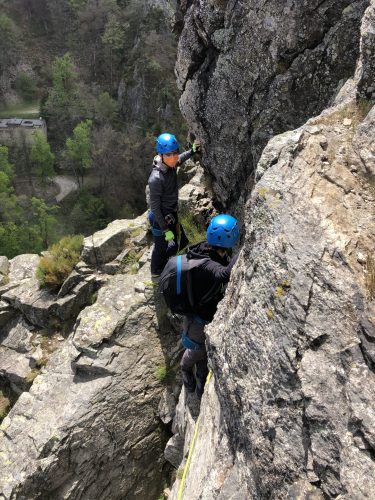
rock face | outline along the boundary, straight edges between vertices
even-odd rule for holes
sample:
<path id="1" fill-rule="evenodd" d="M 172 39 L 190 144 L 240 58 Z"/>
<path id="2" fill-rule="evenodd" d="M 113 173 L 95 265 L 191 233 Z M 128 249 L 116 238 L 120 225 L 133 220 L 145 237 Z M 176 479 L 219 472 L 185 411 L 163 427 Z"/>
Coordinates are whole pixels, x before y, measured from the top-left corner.
<path id="1" fill-rule="evenodd" d="M 371 1 L 363 20 L 360 58 L 354 78 L 343 86 L 334 105 L 296 130 L 274 137 L 268 144 L 260 158 L 255 176 L 257 182 L 245 206 L 245 234 L 243 246 L 224 299 L 213 322 L 207 329 L 209 357 L 215 375 L 202 400 L 200 429 L 183 490 L 183 498 L 196 499 L 240 498 L 275 499 L 372 498 L 375 487 L 375 356 L 373 347 L 375 335 L 375 303 L 374 260 L 375 235 L 374 144 L 375 131 L 373 103 L 366 96 L 373 95 L 369 75 L 373 71 L 375 2 Z M 207 117 L 213 84 L 225 58 L 221 49 L 211 67 L 197 57 L 185 86 L 184 106 L 190 102 L 189 113 L 198 112 L 193 106 L 204 103 L 199 109 Z M 264 9 L 291 8 L 291 3 L 260 5 L 256 13 L 251 11 L 252 3 L 213 2 L 201 8 L 210 13 L 211 20 L 224 9 L 227 26 L 236 18 L 239 27 L 254 19 L 253 49 L 241 52 L 251 58 L 258 51 L 257 16 L 263 15 L 263 28 L 277 21 L 264 15 Z M 183 36 L 187 37 L 190 25 L 191 47 L 226 35 L 227 65 L 233 61 L 233 41 L 241 35 L 207 28 L 207 18 L 194 2 L 188 10 Z M 339 25 L 349 15 L 353 21 L 364 5 L 356 2 L 307 2 L 298 8 L 298 17 L 308 7 L 312 15 L 329 6 L 340 16 Z M 314 56 L 335 32 L 344 47 L 346 34 L 332 28 L 322 42 L 299 53 L 284 73 L 287 82 L 294 65 Z M 225 125 L 216 133 L 217 120 L 205 120 L 211 147 L 220 134 L 230 133 Z M 229 78 L 217 107 L 237 108 L 231 97 Z M 296 10 L 284 18 L 286 32 L 278 26 L 289 44 L 289 23 L 296 22 Z M 225 176 L 218 168 L 216 190 L 223 195 Z M 309 21 L 298 40 L 302 42 L 305 34 L 321 29 Z M 238 145 L 227 140 L 227 154 L 236 158 Z M 271 57 L 279 39 L 278 30 L 270 41 Z M 305 105 L 308 114 L 311 101 L 319 107 L 314 91 Z M 332 45 L 322 59 L 323 66 L 335 51 Z M 269 87 L 268 100 L 272 102 L 277 79 Z M 207 70 L 206 87 L 200 86 L 204 66 Z M 238 20 L 238 10 L 246 8 L 250 14 Z M 246 64 L 242 80 L 245 88 L 249 81 Z M 252 134 L 250 155 L 254 155 L 256 134 Z M 334 74 L 327 68 L 327 80 L 323 78 L 322 89 Z M 314 69 L 312 79 L 304 72 L 305 84 L 318 76 Z M 296 104 L 299 98 L 299 82 L 295 80 Z M 178 482 L 172 489 L 172 498 L 177 498 Z M 268 115 L 266 107 L 258 116 L 262 120 Z M 206 157 L 210 169 L 213 155 L 210 151 Z M 188 430 L 184 456 L 191 435 Z"/>
<path id="2" fill-rule="evenodd" d="M 51 357 L 47 365 L 36 378 L 29 392 L 23 392 L 0 427 L 1 470 L 0 491 L 4 499 L 58 498 L 89 499 L 156 498 L 162 489 L 164 436 L 157 415 L 158 404 L 164 387 L 156 375 L 157 367 L 167 364 L 169 336 L 159 340 L 152 303 L 153 291 L 149 284 L 149 265 L 145 265 L 138 274 L 121 274 L 111 277 L 106 285 L 100 289 L 96 303 L 84 309 L 77 319 L 73 334 Z"/>
<path id="3" fill-rule="evenodd" d="M 183 24 L 178 50 L 177 73 L 179 86 L 182 91 L 180 107 L 194 133 L 203 140 L 203 163 L 212 177 L 214 190 L 220 201 L 228 206 L 252 184 L 251 174 L 268 139 L 276 134 L 303 124 L 307 119 L 324 109 L 345 80 L 353 74 L 359 50 L 359 27 L 363 12 L 368 4 L 368 0 L 306 0 L 298 2 L 214 0 L 203 2 L 193 1 L 179 1 Z M 363 69 L 363 80 L 370 83 L 374 65 L 370 59 Z M 372 43 L 373 33 L 369 28 L 365 45 Z M 370 95 L 368 89 L 363 95 Z"/>

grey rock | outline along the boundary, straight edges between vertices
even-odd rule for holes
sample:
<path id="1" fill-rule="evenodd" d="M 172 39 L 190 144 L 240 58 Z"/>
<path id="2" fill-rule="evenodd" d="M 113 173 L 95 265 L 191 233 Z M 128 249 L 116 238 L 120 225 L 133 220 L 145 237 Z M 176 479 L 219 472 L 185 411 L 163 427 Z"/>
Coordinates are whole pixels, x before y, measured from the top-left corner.
<path id="1" fill-rule="evenodd" d="M 84 239 L 84 247 L 82 253 L 82 259 L 89 265 L 99 267 L 115 259 L 125 248 L 125 240 L 129 239 L 136 240 L 140 243 L 145 239 L 147 230 L 147 216 L 144 214 L 133 220 L 117 220 L 111 223 L 104 229 L 95 233 L 91 236 Z"/>
<path id="2" fill-rule="evenodd" d="M 189 183 L 181 187 L 179 191 L 179 210 L 182 212 L 191 214 L 199 225 L 203 226 L 207 225 L 209 219 L 214 213 L 214 208 L 212 202 L 212 192 L 209 186 L 209 181 L 207 177 L 204 173 L 203 168 L 197 163 L 194 168 L 194 175 L 190 178 Z"/>
<path id="3" fill-rule="evenodd" d="M 169 424 L 173 419 L 175 414 L 176 406 L 176 400 L 174 394 L 170 390 L 166 388 L 163 392 L 159 405 L 158 409 L 160 418 L 164 424 Z"/>
<path id="4" fill-rule="evenodd" d="M 29 359 L 21 353 L 0 345 L 0 375 L 1 379 L 6 380 L 10 386 L 11 390 L 18 395 L 27 390 L 30 384 L 27 382 L 26 378 L 30 373 L 32 369 Z"/>
<path id="5" fill-rule="evenodd" d="M 81 274 L 75 270 L 74 269 L 71 273 L 65 280 L 61 286 L 57 295 L 58 298 L 66 296 L 74 288 L 84 279 L 82 274 Z"/>
<path id="6" fill-rule="evenodd" d="M 183 456 L 184 445 L 184 441 L 183 437 L 177 434 L 170 438 L 165 448 L 164 453 L 165 459 L 176 468 L 178 468 L 182 462 Z"/>
<path id="7" fill-rule="evenodd" d="M 297 4 L 273 0 L 260 4 L 254 1 L 238 2 L 215 1 L 211 2 L 186 2 L 181 0 L 179 16 L 183 15 L 183 25 L 179 43 L 176 70 L 179 86 L 182 92 L 180 106 L 192 132 L 203 141 L 202 162 L 212 178 L 213 191 L 224 206 L 230 206 L 252 187 L 253 181 L 249 176 L 254 171 L 263 149 L 271 137 L 300 126 L 329 105 L 346 79 L 353 75 L 360 48 L 360 22 L 368 1 L 331 0 L 327 2 L 307 1 Z M 374 65 L 369 58 L 366 81 L 370 82 Z M 372 47 L 372 17 L 369 16 L 367 33 Z"/>
<path id="8" fill-rule="evenodd" d="M 366 173 L 375 177 L 375 106 L 373 106 L 363 122 L 359 126 L 353 139 L 353 144 L 357 154 L 359 155 L 365 168 Z"/>
<path id="9" fill-rule="evenodd" d="M 3 256 L 0 256 L 0 285 L 4 282 L 7 277 L 9 270 L 10 265 L 8 260 L 7 257 Z"/>
<path id="10" fill-rule="evenodd" d="M 360 71 L 343 87 L 334 105 L 295 131 L 272 139 L 261 156 L 255 176 L 257 180 L 244 208 L 244 243 L 224 298 L 213 321 L 206 329 L 209 360 L 216 382 L 206 387 L 200 410 L 200 425 L 184 487 L 184 497 L 191 499 L 244 498 L 372 498 L 375 485 L 373 401 L 375 397 L 374 358 L 374 308 L 358 253 L 371 256 L 375 247 L 374 191 L 368 176 L 372 162 L 373 110 L 365 116 L 359 111 L 356 94 Z M 214 87 L 233 58 L 233 40 L 239 40 L 240 32 L 228 34 L 226 60 L 223 53 L 211 52 L 211 67 L 203 57 L 198 65 L 189 69 L 189 77 L 183 82 L 183 108 L 190 122 L 197 128 L 203 123 L 210 148 L 205 157 L 217 178 L 213 188 L 230 204 L 230 195 L 222 189 L 232 173 L 240 169 L 236 151 L 242 152 L 241 141 L 224 141 L 230 145 L 224 155 L 218 143 L 229 130 L 217 115 L 230 106 L 237 111 L 239 102 L 230 86 L 240 95 L 248 81 L 243 75 L 243 87 L 235 78 L 216 91 L 216 120 L 208 119 L 214 112 L 211 102 Z M 228 8 L 227 4 L 219 4 L 209 12 L 204 5 L 193 4 L 188 11 L 180 49 L 199 57 L 213 29 L 215 12 L 220 26 L 221 8 Z M 192 434 L 181 395 L 172 429 L 176 436 L 184 437 L 184 458 L 192 441 Z M 231 16 L 224 21 L 228 26 L 236 21 L 236 9 L 252 9 L 251 3 L 231 5 Z M 357 18 L 359 4 L 353 1 L 344 11 L 339 26 L 345 17 Z M 255 159 L 256 135 L 260 124 L 256 123 L 248 143 Z M 235 162 L 219 177 L 227 153 Z M 268 7 L 260 6 L 251 16 L 255 23 Z M 320 46 L 316 46 L 301 56 L 306 62 Z M 178 498 L 179 480 L 172 487 L 172 498 Z M 271 105 L 274 88 L 271 82 L 266 107 Z M 300 53 L 286 71 L 286 78 L 295 63 L 300 67 Z M 211 68 L 203 85 L 202 76 L 207 67 Z M 254 93 L 251 103 L 263 99 Z M 271 26 L 274 20 L 268 18 L 263 21 Z M 243 173 L 243 183 L 251 183 Z M 267 112 L 260 112 L 260 123 Z M 269 58 L 274 43 L 271 39 Z"/>
<path id="11" fill-rule="evenodd" d="M 9 276 L 10 283 L 14 282 L 18 283 L 23 280 L 35 278 L 35 275 L 37 267 L 38 266 L 40 257 L 35 254 L 23 254 L 17 256 L 10 260 Z"/>
<path id="12" fill-rule="evenodd" d="M 359 75 L 358 92 L 359 98 L 375 100 L 375 33 L 374 29 L 375 21 L 375 4 L 373 0 L 370 0 L 370 5 L 365 14 L 362 22 L 361 31 L 361 57 L 360 66 L 358 70 Z"/>
<path id="13" fill-rule="evenodd" d="M 96 303 L 82 311 L 78 318 L 73 336 L 52 355 L 47 365 L 36 378 L 29 392 L 24 392 L 3 422 L 0 431 L 1 465 L 0 491 L 6 500 L 15 495 L 20 499 L 43 497 L 88 499 L 157 498 L 163 486 L 163 443 L 156 414 L 163 389 L 155 374 L 155 369 L 164 359 L 163 350 L 155 329 L 156 319 L 149 298 L 133 293 L 135 282 L 149 280 L 149 266 L 143 266 L 141 275 L 121 275 L 110 278 L 107 284 L 100 289 Z"/>
<path id="14" fill-rule="evenodd" d="M 35 279 L 25 279 L 19 282 L 18 286 L 13 287 L 2 294 L 2 300 L 8 302 L 15 309 L 21 312 L 28 321 L 32 324 L 43 328 L 48 327 L 57 322 L 64 321 L 77 316 L 81 308 L 88 303 L 92 294 L 97 288 L 95 276 L 89 276 L 71 290 L 69 295 L 58 298 L 47 290 L 40 288 L 39 282 Z"/>
<path id="15" fill-rule="evenodd" d="M 31 341 L 33 333 L 33 329 L 19 316 L 16 316 L 2 330 L 0 336 L 1 345 L 8 348 L 8 349 L 12 349 L 20 353 L 26 353 L 32 350 L 32 345 Z"/>
<path id="16" fill-rule="evenodd" d="M 2 327 L 4 327 L 12 317 L 14 315 L 14 311 L 8 303 L 4 301 L 0 300 L 0 336 L 1 338 Z"/>

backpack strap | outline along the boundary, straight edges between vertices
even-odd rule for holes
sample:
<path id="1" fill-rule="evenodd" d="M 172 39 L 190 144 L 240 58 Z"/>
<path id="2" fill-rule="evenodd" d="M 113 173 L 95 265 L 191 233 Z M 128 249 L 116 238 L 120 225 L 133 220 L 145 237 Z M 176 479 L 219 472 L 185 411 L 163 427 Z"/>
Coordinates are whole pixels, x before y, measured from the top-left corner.
<path id="1" fill-rule="evenodd" d="M 177 257 L 177 261 L 176 263 L 177 267 L 176 284 L 176 291 L 177 295 L 180 295 L 181 293 L 181 279 L 182 261 L 182 257 L 181 255 Z"/>

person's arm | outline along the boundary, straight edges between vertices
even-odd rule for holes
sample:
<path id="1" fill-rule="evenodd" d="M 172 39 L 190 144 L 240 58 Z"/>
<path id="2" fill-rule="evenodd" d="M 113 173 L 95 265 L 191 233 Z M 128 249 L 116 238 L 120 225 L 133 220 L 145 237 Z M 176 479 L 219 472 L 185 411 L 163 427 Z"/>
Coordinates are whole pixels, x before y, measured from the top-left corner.
<path id="1" fill-rule="evenodd" d="M 193 151 L 192 149 L 188 149 L 190 150 L 184 152 L 179 155 L 179 159 L 176 166 L 179 166 L 187 160 L 193 155 Z"/>
<path id="2" fill-rule="evenodd" d="M 150 194 L 150 208 L 154 215 L 156 221 L 163 232 L 169 230 L 165 220 L 161 210 L 161 199 L 163 191 L 163 187 L 161 179 L 157 177 L 152 177 L 149 182 Z"/>
<path id="3" fill-rule="evenodd" d="M 229 282 L 230 276 L 232 269 L 238 258 L 239 254 L 233 256 L 231 260 L 227 266 L 224 266 L 210 259 L 205 266 L 205 269 L 211 273 L 214 277 L 217 282 L 225 284 Z"/>

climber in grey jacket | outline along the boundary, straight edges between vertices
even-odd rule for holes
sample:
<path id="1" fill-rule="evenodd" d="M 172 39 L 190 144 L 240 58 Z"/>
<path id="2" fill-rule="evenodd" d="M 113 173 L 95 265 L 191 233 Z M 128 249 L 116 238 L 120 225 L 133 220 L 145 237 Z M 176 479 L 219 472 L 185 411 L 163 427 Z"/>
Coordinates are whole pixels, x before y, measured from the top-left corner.
<path id="1" fill-rule="evenodd" d="M 167 133 L 163 133 L 157 138 L 156 145 L 156 149 L 158 154 L 154 159 L 152 172 L 148 180 L 150 203 L 150 214 L 149 219 L 152 226 L 152 230 L 154 238 L 154 246 L 151 259 L 151 273 L 155 276 L 160 275 L 169 257 L 173 256 L 177 253 L 178 247 L 177 241 L 178 217 L 177 213 L 178 207 L 178 196 L 177 173 L 176 168 L 188 159 L 199 150 L 200 146 L 199 142 L 195 141 L 191 149 L 179 155 L 179 145 L 174 135 Z M 179 246 L 183 247 L 187 245 L 187 240 Z"/>

